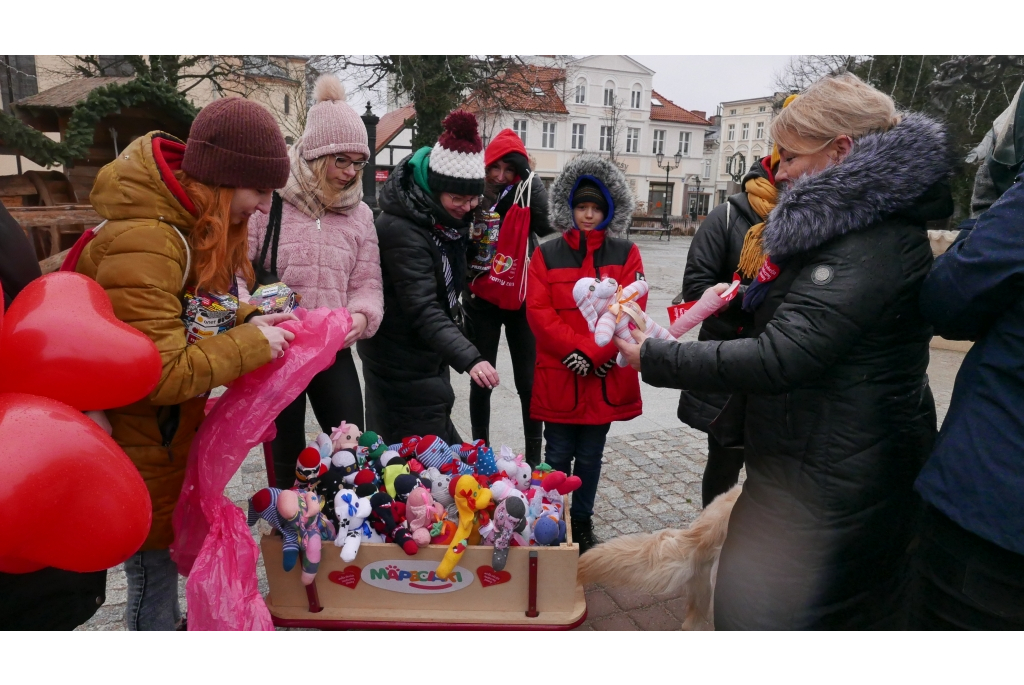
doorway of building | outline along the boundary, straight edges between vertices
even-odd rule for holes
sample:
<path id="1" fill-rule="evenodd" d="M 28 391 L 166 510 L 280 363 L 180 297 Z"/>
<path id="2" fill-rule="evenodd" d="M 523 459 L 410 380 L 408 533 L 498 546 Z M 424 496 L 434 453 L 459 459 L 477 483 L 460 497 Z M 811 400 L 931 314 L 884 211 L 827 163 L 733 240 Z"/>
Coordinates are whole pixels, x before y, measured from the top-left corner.
<path id="1" fill-rule="evenodd" d="M 671 214 L 673 188 L 675 184 L 656 183 L 649 183 L 648 215 L 653 216 L 661 216 L 665 214 L 667 205 L 669 214 Z"/>

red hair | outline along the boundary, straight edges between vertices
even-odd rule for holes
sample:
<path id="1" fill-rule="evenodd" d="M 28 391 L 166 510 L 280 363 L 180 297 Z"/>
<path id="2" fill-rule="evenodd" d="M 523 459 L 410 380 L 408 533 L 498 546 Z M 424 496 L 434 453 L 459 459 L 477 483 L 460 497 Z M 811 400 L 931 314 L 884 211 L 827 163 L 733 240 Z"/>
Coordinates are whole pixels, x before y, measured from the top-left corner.
<path id="1" fill-rule="evenodd" d="M 230 224 L 231 206 L 235 188 L 223 187 L 211 187 L 194 179 L 182 171 L 176 171 L 175 176 L 195 205 L 197 212 L 197 219 L 189 234 L 189 241 L 193 250 L 192 269 L 188 282 L 200 290 L 216 293 L 228 293 L 236 274 L 241 274 L 250 285 L 253 281 L 254 273 L 248 257 L 248 223 Z"/>

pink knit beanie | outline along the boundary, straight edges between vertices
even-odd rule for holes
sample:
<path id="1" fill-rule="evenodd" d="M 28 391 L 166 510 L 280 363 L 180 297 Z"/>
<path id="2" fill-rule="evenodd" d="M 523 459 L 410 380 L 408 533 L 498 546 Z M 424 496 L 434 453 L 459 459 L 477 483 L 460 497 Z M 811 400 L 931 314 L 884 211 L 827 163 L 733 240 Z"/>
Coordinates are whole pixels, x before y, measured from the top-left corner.
<path id="1" fill-rule="evenodd" d="M 370 156 L 366 128 L 358 114 L 345 102 L 346 94 L 344 86 L 335 75 L 325 74 L 318 78 L 314 87 L 314 97 L 315 103 L 308 112 L 306 126 L 303 136 L 302 156 L 307 161 L 323 156 L 347 152 L 363 154 L 368 160 Z"/>

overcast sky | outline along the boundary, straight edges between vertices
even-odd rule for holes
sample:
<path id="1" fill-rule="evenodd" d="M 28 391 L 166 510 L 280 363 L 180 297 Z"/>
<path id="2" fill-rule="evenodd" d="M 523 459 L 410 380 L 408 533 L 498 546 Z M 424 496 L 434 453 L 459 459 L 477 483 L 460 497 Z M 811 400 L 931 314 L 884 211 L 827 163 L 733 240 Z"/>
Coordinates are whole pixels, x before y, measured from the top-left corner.
<path id="1" fill-rule="evenodd" d="M 773 91 L 774 75 L 788 64 L 790 56 L 668 56 L 630 55 L 635 59 L 656 72 L 654 78 L 654 89 L 683 108 L 702 110 L 713 115 L 719 102 L 770 95 Z"/>
<path id="2" fill-rule="evenodd" d="M 771 95 L 775 72 L 782 70 L 789 62 L 790 56 L 671 56 L 631 55 L 636 60 L 655 71 L 654 88 L 683 108 L 702 110 L 711 115 L 715 113 L 717 105 L 724 101 Z M 346 75 L 340 74 L 349 84 L 349 103 L 361 113 L 369 94 L 359 91 Z M 372 98 L 374 111 L 379 115 L 385 111 L 383 92 Z"/>

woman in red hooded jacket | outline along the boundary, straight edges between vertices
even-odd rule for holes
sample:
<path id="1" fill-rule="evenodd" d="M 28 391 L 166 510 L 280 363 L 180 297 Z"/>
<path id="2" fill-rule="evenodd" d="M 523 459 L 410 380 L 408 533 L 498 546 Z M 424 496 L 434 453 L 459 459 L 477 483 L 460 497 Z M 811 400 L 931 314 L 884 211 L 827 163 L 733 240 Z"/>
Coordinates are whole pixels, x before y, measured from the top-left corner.
<path id="1" fill-rule="evenodd" d="M 612 421 L 629 420 L 641 414 L 642 406 L 638 375 L 632 368 L 616 366 L 617 347 L 612 343 L 599 347 L 587 322 L 577 306 L 572 291 L 580 277 L 613 278 L 622 286 L 644 279 L 642 261 L 637 246 L 619 236 L 625 233 L 634 209 L 634 198 L 621 171 L 609 160 L 593 155 L 581 155 L 568 163 L 550 189 L 551 224 L 564 232 L 561 238 L 544 243 L 534 253 L 528 270 L 527 318 L 538 343 L 530 417 L 544 421 L 545 460 L 552 468 L 581 477 L 582 485 L 573 495 L 570 516 L 573 540 L 579 543 L 581 554 L 595 544 L 591 520 L 600 474 L 605 440 Z M 642 309 L 646 304 L 646 295 L 638 301 Z"/>

